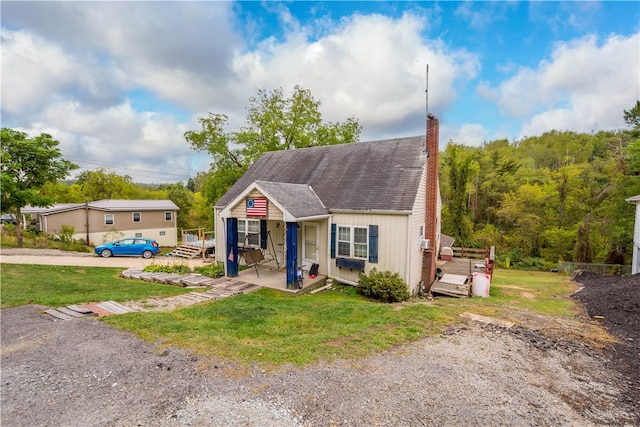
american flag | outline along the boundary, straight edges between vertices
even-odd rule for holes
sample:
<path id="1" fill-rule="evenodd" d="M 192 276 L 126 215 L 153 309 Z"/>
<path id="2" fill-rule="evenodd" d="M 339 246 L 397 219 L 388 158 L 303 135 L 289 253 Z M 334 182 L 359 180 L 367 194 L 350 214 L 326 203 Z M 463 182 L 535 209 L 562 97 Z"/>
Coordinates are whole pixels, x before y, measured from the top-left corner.
<path id="1" fill-rule="evenodd" d="M 247 199 L 246 206 L 246 216 L 256 216 L 267 217 L 267 198 L 251 198 Z"/>

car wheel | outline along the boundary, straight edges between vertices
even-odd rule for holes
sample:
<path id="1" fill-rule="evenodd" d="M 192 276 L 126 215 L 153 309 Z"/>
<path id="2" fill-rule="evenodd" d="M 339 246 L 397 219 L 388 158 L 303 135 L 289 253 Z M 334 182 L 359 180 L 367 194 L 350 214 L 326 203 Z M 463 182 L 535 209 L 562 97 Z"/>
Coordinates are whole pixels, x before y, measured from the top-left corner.
<path id="1" fill-rule="evenodd" d="M 112 252 L 108 249 L 104 249 L 101 253 L 100 255 L 103 257 L 107 258 L 112 256 Z"/>
<path id="2" fill-rule="evenodd" d="M 151 251 L 147 250 L 146 250 L 142 253 L 142 257 L 146 259 L 150 259 L 153 255 Z"/>

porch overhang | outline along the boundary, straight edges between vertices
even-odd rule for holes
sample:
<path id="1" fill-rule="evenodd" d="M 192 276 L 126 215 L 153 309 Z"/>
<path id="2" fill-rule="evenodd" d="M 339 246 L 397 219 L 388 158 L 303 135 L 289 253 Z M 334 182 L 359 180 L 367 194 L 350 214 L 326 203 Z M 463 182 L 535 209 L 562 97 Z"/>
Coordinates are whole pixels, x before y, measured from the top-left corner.
<path id="1" fill-rule="evenodd" d="M 328 210 L 324 205 L 310 186 L 302 184 L 280 183 L 276 183 L 264 181 L 254 181 L 240 193 L 226 206 L 221 208 L 219 212 L 219 216 L 224 219 L 232 217 L 232 210 L 253 192 L 257 191 L 264 195 L 282 214 L 284 222 L 299 222 L 305 220 L 310 220 L 326 218 L 331 216 Z"/>

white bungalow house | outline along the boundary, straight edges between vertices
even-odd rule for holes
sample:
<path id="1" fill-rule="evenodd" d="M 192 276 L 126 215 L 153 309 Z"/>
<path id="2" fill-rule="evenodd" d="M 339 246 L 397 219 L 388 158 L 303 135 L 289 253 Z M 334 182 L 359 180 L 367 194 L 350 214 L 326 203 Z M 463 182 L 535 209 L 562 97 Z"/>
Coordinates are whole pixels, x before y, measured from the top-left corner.
<path id="1" fill-rule="evenodd" d="M 636 204 L 635 221 L 633 240 L 633 247 L 632 270 L 632 274 L 640 273 L 640 195 L 639 195 L 626 199 L 627 202 Z"/>
<path id="2" fill-rule="evenodd" d="M 179 208 L 171 200 L 126 200 L 107 199 L 84 203 L 57 204 L 47 208 L 26 206 L 20 210 L 23 216 L 29 215 L 36 220 L 42 232 L 52 235 L 58 235 L 63 225 L 72 226 L 75 231 L 73 238 L 83 240 L 94 246 L 104 243 L 105 236 L 117 236 L 117 238 L 136 237 L 143 237 L 155 239 L 161 246 L 168 247 L 177 245 L 177 212 Z M 23 224 L 27 223 L 24 217 Z"/>
<path id="3" fill-rule="evenodd" d="M 236 277 L 243 253 L 262 251 L 265 262 L 286 272 L 286 287 L 293 287 L 297 265 L 307 270 L 314 264 L 318 264 L 318 272 L 344 284 L 357 284 L 361 272 L 368 273 L 372 270 L 397 272 L 407 284 L 410 292 L 415 293 L 423 282 L 427 289 L 433 281 L 440 226 L 441 204 L 437 179 L 438 121 L 430 115 L 427 139 L 423 136 L 272 152 L 264 153 L 214 206 L 216 243 L 219 260 L 224 261 L 226 276 Z"/>

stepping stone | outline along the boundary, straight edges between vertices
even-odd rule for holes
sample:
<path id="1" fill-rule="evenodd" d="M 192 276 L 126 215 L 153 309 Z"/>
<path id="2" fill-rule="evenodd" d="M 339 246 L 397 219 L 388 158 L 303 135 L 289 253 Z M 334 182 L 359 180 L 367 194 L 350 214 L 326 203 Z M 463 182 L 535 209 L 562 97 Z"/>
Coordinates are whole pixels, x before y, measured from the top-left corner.
<path id="1" fill-rule="evenodd" d="M 58 319 L 65 320 L 71 320 L 75 318 L 73 317 L 58 311 L 54 309 L 48 309 L 44 312 Z"/>
<path id="2" fill-rule="evenodd" d="M 85 316 L 85 314 L 79 313 L 66 307 L 60 307 L 56 309 L 58 311 L 72 317 L 76 318 L 80 318 Z"/>
<path id="3" fill-rule="evenodd" d="M 68 305 L 67 308 L 76 312 L 87 315 L 94 315 L 97 313 L 92 312 L 92 311 L 84 307 L 82 307 L 78 305 Z"/>
<path id="4" fill-rule="evenodd" d="M 135 310 L 120 304 L 114 301 L 107 301 L 96 304 L 100 307 L 115 314 L 123 314 L 127 313 L 134 312 Z"/>

